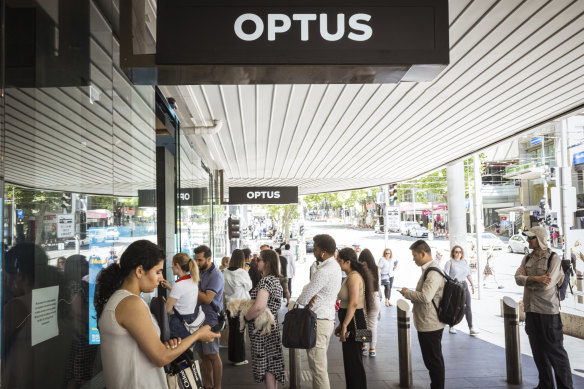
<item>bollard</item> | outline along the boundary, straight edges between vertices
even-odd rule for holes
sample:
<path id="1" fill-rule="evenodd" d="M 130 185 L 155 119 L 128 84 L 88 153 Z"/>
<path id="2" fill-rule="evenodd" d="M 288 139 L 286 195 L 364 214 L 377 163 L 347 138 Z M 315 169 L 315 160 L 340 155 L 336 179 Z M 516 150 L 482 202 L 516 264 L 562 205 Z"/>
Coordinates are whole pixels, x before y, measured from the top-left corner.
<path id="1" fill-rule="evenodd" d="M 398 335 L 398 344 L 400 387 L 408 388 L 412 388 L 412 367 L 411 362 L 410 315 L 411 309 L 409 304 L 405 300 L 401 299 L 397 303 L 397 313 Z"/>
<path id="2" fill-rule="evenodd" d="M 582 294 L 583 290 L 583 273 L 580 271 L 576 271 L 577 276 L 576 279 L 576 285 L 577 291 L 580 293 L 577 293 L 578 297 L 578 303 L 582 304 L 583 302 L 584 304 L 584 299 Z"/>
<path id="3" fill-rule="evenodd" d="M 505 296 L 503 300 L 504 304 L 504 320 L 505 342 L 506 363 L 507 375 L 507 380 L 508 384 L 517 385 L 522 385 L 522 370 L 520 346 L 519 325 L 519 307 L 516 301 L 509 297 Z"/>
<path id="4" fill-rule="evenodd" d="M 289 363 L 290 385 L 291 389 L 301 389 L 301 361 L 299 349 L 289 348 Z"/>

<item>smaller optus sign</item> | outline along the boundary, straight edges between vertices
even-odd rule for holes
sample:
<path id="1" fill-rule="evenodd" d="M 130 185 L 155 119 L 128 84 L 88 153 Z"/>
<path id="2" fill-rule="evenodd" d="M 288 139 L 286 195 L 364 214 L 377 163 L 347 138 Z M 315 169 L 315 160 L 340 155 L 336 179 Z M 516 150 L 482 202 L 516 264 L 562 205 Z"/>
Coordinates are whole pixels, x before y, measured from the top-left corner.
<path id="1" fill-rule="evenodd" d="M 293 187 L 229 187 L 229 204 L 294 204 L 298 203 L 298 187 Z"/>

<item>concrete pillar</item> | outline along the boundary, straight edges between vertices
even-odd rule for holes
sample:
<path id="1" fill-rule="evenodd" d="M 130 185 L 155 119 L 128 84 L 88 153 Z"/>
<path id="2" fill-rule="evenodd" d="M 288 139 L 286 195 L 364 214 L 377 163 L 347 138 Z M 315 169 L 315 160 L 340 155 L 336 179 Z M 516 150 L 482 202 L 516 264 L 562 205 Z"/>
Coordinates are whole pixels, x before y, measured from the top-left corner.
<path id="1" fill-rule="evenodd" d="M 448 215 L 448 226 L 450 246 L 459 245 L 466 248 L 466 219 L 464 173 L 464 165 L 462 161 L 447 167 L 447 193 Z"/>

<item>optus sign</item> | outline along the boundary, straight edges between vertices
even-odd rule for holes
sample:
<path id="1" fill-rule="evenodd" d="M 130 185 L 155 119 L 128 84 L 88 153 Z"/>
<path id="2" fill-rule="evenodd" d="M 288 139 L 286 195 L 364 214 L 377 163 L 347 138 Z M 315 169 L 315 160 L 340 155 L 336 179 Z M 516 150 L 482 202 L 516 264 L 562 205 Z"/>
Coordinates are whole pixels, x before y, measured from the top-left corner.
<path id="1" fill-rule="evenodd" d="M 294 204 L 298 203 L 298 187 L 229 187 L 229 204 Z"/>
<path id="2" fill-rule="evenodd" d="M 447 65 L 449 61 L 448 16 L 448 0 L 324 0 L 317 2 L 306 0 L 275 1 L 271 0 L 160 0 L 157 5 L 157 36 L 156 63 L 162 65 L 351 65 L 376 66 L 399 65 Z"/>

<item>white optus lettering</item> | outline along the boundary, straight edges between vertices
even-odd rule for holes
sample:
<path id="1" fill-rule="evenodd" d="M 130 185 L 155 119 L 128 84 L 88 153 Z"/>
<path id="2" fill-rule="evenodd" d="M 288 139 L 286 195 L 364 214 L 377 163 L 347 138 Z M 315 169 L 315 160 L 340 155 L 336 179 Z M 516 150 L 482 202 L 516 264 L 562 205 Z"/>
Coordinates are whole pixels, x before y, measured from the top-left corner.
<path id="1" fill-rule="evenodd" d="M 246 197 L 249 199 L 279 199 L 280 197 L 280 191 L 251 191 L 246 193 Z"/>
<path id="2" fill-rule="evenodd" d="M 289 30 L 291 25 L 291 20 L 287 15 L 281 14 L 268 14 L 268 40 L 273 42 L 276 38 L 276 33 L 283 33 Z M 282 23 L 279 26 L 277 23 L 278 21 Z"/>
<path id="3" fill-rule="evenodd" d="M 349 20 L 349 27 L 354 30 L 362 32 L 362 34 L 357 34 L 351 31 L 348 35 L 348 38 L 355 41 L 364 41 L 370 39 L 373 33 L 372 28 L 368 25 L 360 22 L 360 21 L 367 22 L 371 19 L 371 16 L 367 14 L 363 14 L 359 13 L 351 16 Z"/>
<path id="4" fill-rule="evenodd" d="M 304 41 L 308 41 L 309 39 L 309 21 L 313 21 L 317 20 L 317 15 L 315 14 L 294 14 L 293 16 L 293 20 L 298 21 L 300 21 L 301 31 L 301 40 Z"/>
<path id="5" fill-rule="evenodd" d="M 328 19 L 328 15 L 324 13 L 317 16 L 316 14 L 293 14 L 291 18 L 284 14 L 267 14 L 267 27 L 264 29 L 264 22 L 257 14 L 247 13 L 238 17 L 235 21 L 234 26 L 234 30 L 237 37 L 245 41 L 253 41 L 262 37 L 265 29 L 267 30 L 267 41 L 275 41 L 278 34 L 283 34 L 291 30 L 293 20 L 300 23 L 300 37 L 301 41 L 309 41 L 310 22 L 320 19 L 319 28 L 320 34 L 322 38 L 328 41 L 338 41 L 344 37 L 346 29 L 349 31 L 347 38 L 354 41 L 365 41 L 370 39 L 373 34 L 373 29 L 368 23 L 371 19 L 371 15 L 362 13 L 358 13 L 349 17 L 348 22 L 348 29 L 345 25 L 345 14 L 341 13 L 337 14 L 336 29 L 334 33 L 329 33 Z M 250 33 L 243 32 L 243 24 L 246 22 L 253 23 L 255 29 Z"/>
<path id="6" fill-rule="evenodd" d="M 264 26 L 263 22 L 260 17 L 254 14 L 248 13 L 240 16 L 236 19 L 234 26 L 234 30 L 237 36 L 241 39 L 247 41 L 252 41 L 258 39 L 262 35 L 264 30 Z M 249 21 L 255 23 L 255 31 L 250 34 L 245 33 L 242 27 L 244 22 Z"/>
<path id="7" fill-rule="evenodd" d="M 343 37 L 345 29 L 344 18 L 344 14 L 337 14 L 337 30 L 335 34 L 330 34 L 328 31 L 328 18 L 327 14 L 320 14 L 320 33 L 323 39 L 330 41 L 335 41 L 339 40 Z"/>

